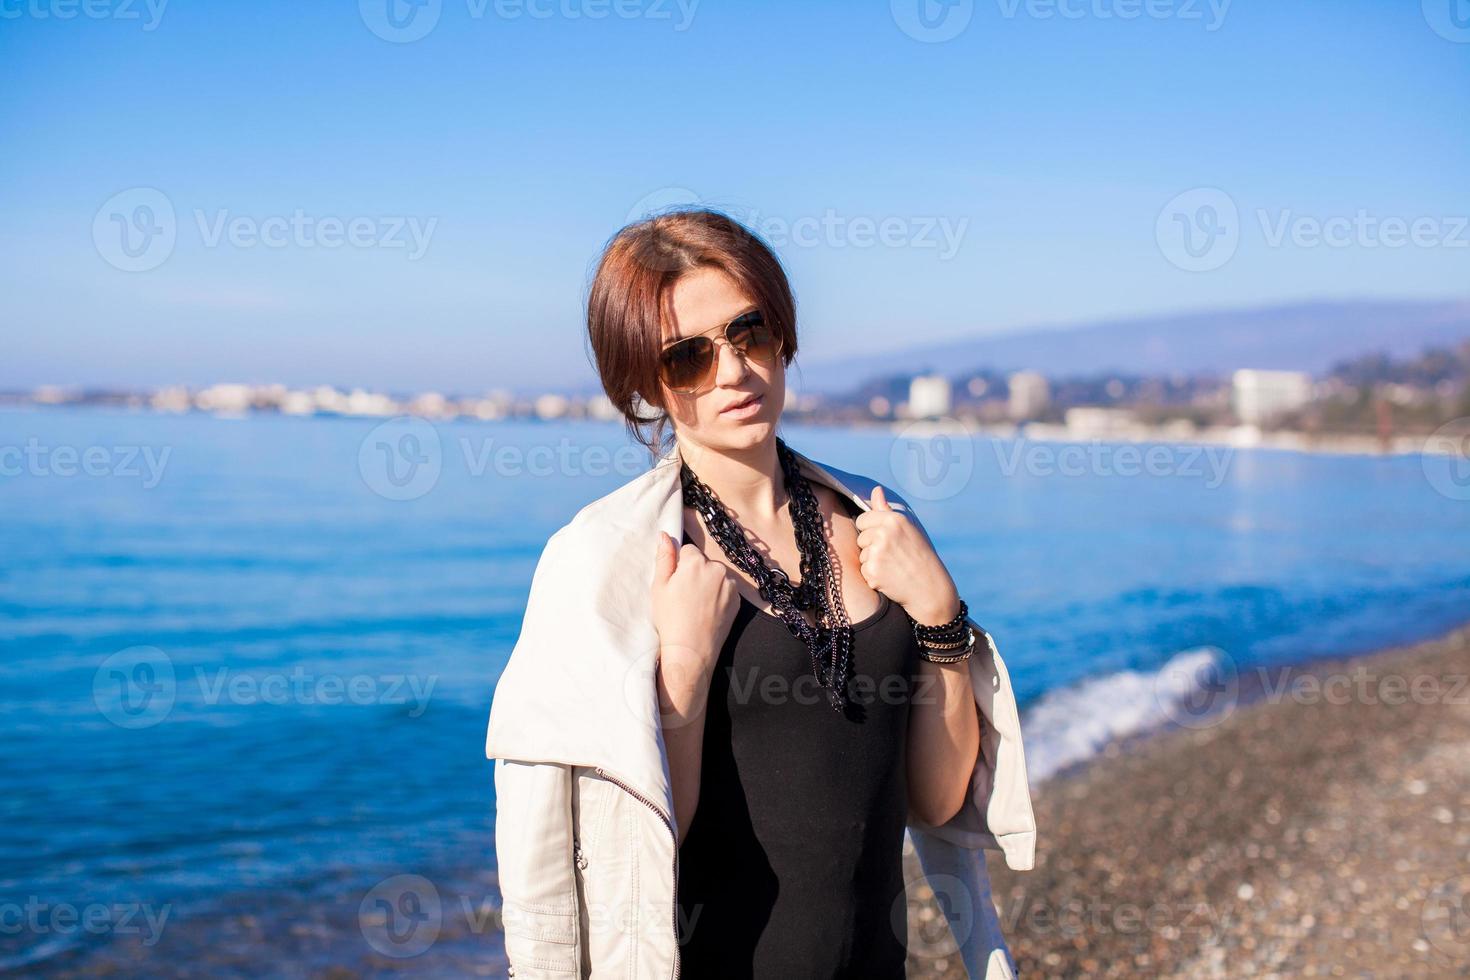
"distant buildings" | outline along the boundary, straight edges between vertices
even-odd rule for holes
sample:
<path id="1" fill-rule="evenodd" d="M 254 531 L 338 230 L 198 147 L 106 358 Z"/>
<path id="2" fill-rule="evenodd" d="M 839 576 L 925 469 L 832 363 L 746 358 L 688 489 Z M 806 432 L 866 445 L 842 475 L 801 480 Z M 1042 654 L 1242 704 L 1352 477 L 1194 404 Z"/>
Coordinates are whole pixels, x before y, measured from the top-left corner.
<path id="1" fill-rule="evenodd" d="M 1130 409 L 1099 407 L 1075 407 L 1066 409 L 1064 416 L 1066 428 L 1071 435 L 1081 439 L 1103 439 L 1129 437 L 1138 429 L 1138 421 L 1135 413 Z"/>
<path id="2" fill-rule="evenodd" d="M 569 401 L 565 396 L 554 393 L 546 393 L 536 398 L 534 404 L 535 415 L 539 418 L 548 420 L 561 418 L 567 414 L 570 405 Z"/>
<path id="3" fill-rule="evenodd" d="M 1009 389 L 1008 412 L 1013 420 L 1022 421 L 1039 417 L 1050 405 L 1050 387 L 1045 377 L 1038 372 L 1029 370 L 1024 370 L 1011 374 L 1008 380 Z"/>
<path id="4" fill-rule="evenodd" d="M 948 415 L 951 410 L 951 384 L 943 375 L 921 375 L 912 379 L 909 386 L 908 413 L 911 417 L 918 418 L 938 417 Z"/>
<path id="5" fill-rule="evenodd" d="M 221 414 L 242 414 L 251 410 L 253 398 L 253 389 L 246 384 L 226 383 L 211 386 L 197 393 L 194 399 L 194 404 L 199 410 Z"/>
<path id="6" fill-rule="evenodd" d="M 605 421 L 611 421 L 621 418 L 620 414 L 609 398 L 604 394 L 597 394 L 588 399 L 586 406 L 586 413 L 589 418 Z"/>
<path id="7" fill-rule="evenodd" d="M 180 414 L 190 411 L 192 407 L 192 400 L 188 389 L 182 386 L 170 386 L 158 390 L 152 394 L 149 402 L 151 407 L 156 411 Z"/>
<path id="8" fill-rule="evenodd" d="M 1243 369 L 1234 372 L 1232 379 L 1232 400 L 1235 413 L 1241 423 L 1259 425 L 1285 413 L 1297 410 L 1311 402 L 1313 394 L 1313 378 L 1304 372 Z"/>
<path id="9" fill-rule="evenodd" d="M 1416 358 L 1395 360 L 1379 353 L 1339 365 L 1319 381 L 1303 372 L 1245 369 L 1225 374 L 1134 375 L 1110 369 L 1088 375 L 1047 377 L 1032 369 L 1007 374 L 999 368 L 983 367 L 957 373 L 929 369 L 920 375 L 898 371 L 863 380 L 845 392 L 802 392 L 798 376 L 787 380 L 783 410 L 793 421 L 827 425 L 888 425 L 910 420 L 953 418 L 981 430 L 1039 438 L 1111 441 L 1216 439 L 1233 445 L 1290 444 L 1292 439 L 1367 438 L 1384 447 L 1395 434 L 1428 432 L 1448 421 L 1470 417 L 1470 343 L 1452 349 L 1431 349 Z M 0 404 L 81 405 L 172 413 L 202 412 L 229 419 L 259 413 L 299 417 L 323 416 L 378 417 L 408 414 L 427 419 L 621 420 L 621 414 L 602 391 L 517 393 L 496 389 L 476 395 L 371 391 L 367 389 L 226 382 L 195 388 L 179 384 L 145 391 L 46 385 L 28 391 L 0 390 Z M 658 413 L 637 397 L 634 410 L 645 418 Z"/>

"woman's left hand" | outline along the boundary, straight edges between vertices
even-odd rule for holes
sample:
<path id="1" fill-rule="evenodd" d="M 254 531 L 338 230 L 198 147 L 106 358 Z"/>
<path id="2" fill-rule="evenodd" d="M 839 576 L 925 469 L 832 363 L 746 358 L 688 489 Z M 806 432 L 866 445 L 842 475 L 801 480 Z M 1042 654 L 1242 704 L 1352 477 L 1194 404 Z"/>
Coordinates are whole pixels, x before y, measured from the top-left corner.
<path id="1" fill-rule="evenodd" d="M 889 505 L 883 487 L 875 486 L 870 499 L 871 509 L 857 516 L 855 522 L 861 572 L 868 585 L 901 605 L 911 618 L 921 625 L 940 625 L 953 619 L 959 610 L 960 600 L 952 578 L 926 537 L 915 522 Z"/>

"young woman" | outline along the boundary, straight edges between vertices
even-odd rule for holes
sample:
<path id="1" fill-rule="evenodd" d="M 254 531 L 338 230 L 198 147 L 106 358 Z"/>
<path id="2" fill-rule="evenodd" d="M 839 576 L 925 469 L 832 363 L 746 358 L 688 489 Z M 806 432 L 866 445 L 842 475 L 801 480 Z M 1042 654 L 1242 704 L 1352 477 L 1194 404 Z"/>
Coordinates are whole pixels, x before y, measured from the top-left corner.
<path id="1" fill-rule="evenodd" d="M 493 705 L 488 753 L 497 759 L 497 838 L 508 954 L 519 977 L 536 968 L 588 974 L 777 977 L 904 977 L 908 928 L 901 854 L 905 828 L 923 833 L 920 856 L 956 916 L 946 923 L 973 975 L 1013 976 L 978 848 L 1000 848 L 1015 867 L 1031 867 L 1035 834 L 1010 683 L 988 636 L 978 629 L 923 527 L 901 499 L 863 478 L 823 466 L 791 448 L 777 434 L 796 337 L 794 300 L 778 260 L 757 237 L 724 215 L 699 209 L 662 215 L 623 229 L 602 255 L 588 300 L 588 334 L 605 389 L 633 432 L 659 459 L 653 470 L 585 508 L 554 537 L 538 566 L 525 624 Z M 573 655 L 555 652 L 554 632 L 580 624 L 594 633 Z M 650 813 L 665 825 L 672 865 L 655 876 L 665 831 L 651 830 Z M 672 937 L 656 910 L 668 898 Z"/>

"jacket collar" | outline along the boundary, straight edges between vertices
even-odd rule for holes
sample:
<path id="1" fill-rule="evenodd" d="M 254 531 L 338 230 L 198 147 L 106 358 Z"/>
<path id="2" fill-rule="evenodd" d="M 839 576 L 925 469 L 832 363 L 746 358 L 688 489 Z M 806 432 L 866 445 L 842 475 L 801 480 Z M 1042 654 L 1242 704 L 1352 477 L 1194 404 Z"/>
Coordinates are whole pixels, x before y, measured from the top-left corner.
<path id="1" fill-rule="evenodd" d="M 485 748 L 488 757 L 602 768 L 672 814 L 672 796 L 655 685 L 658 639 L 651 621 L 650 596 L 657 532 L 663 530 L 678 543 L 683 535 L 682 458 L 677 445 L 661 457 L 649 471 L 587 505 L 551 537 L 537 564 L 519 637 L 495 690 Z M 875 481 L 819 463 L 793 450 L 802 474 L 867 508 Z M 888 493 L 890 505 L 901 512 L 909 509 L 899 495 Z"/>

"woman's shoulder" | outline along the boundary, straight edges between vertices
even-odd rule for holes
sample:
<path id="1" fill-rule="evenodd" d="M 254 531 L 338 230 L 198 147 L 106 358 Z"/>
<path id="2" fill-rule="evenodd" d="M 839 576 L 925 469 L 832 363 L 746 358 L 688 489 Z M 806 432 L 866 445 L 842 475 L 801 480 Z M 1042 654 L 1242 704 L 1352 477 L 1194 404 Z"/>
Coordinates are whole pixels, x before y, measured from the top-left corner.
<path id="1" fill-rule="evenodd" d="M 850 519 L 854 519 L 864 510 L 857 503 L 848 496 L 822 484 L 813 484 L 813 491 L 824 511 L 831 513 L 835 517 L 843 514 Z"/>

